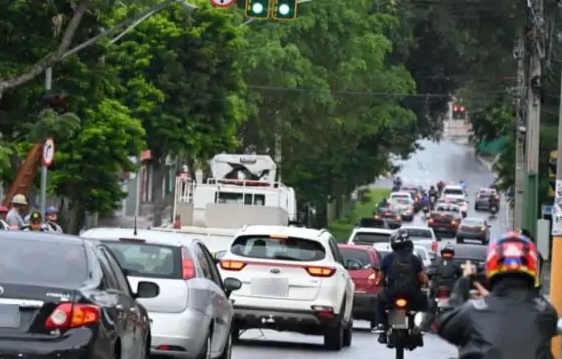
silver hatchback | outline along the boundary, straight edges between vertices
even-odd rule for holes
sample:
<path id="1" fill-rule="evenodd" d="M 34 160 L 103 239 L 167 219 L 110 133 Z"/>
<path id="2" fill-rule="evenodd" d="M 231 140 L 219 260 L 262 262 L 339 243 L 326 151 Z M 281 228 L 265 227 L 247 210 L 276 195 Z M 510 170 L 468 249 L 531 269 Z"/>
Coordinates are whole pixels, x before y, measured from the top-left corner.
<path id="1" fill-rule="evenodd" d="M 233 308 L 228 298 L 231 292 L 240 288 L 241 283 L 233 278 L 222 279 L 212 256 L 202 242 L 179 234 L 140 230 L 135 234 L 133 229 L 111 228 L 97 228 L 83 232 L 82 237 L 100 240 L 110 249 L 119 262 L 128 278 L 131 287 L 136 288 L 138 281 L 149 280 L 158 284 L 160 291 L 157 297 L 138 300 L 147 309 L 151 325 L 151 354 L 170 357 L 191 359 L 208 358 L 229 359 L 231 355 L 232 336 L 231 331 Z"/>

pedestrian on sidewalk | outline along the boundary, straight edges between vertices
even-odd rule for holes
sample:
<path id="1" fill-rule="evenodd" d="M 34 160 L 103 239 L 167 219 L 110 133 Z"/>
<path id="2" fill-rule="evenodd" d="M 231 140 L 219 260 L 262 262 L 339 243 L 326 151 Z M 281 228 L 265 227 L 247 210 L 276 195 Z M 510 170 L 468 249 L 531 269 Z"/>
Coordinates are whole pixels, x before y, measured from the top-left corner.
<path id="1" fill-rule="evenodd" d="M 25 224 L 23 218 L 27 205 L 28 204 L 25 195 L 21 194 L 16 194 L 11 201 L 11 208 L 8 212 L 6 217 L 6 221 L 11 228 L 16 227 L 21 229 Z"/>

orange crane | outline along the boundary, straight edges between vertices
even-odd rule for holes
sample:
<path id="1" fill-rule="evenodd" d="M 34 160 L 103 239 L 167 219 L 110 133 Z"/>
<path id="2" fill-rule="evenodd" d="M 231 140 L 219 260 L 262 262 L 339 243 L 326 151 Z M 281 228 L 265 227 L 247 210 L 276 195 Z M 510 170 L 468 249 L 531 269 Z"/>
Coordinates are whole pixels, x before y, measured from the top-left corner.
<path id="1" fill-rule="evenodd" d="M 40 168 L 43 151 L 43 143 L 35 143 L 27 155 L 23 163 L 18 170 L 17 174 L 4 199 L 1 205 L 8 207 L 10 204 L 12 198 L 17 194 L 23 194 L 27 196 L 29 190 L 32 186 L 35 178 Z"/>

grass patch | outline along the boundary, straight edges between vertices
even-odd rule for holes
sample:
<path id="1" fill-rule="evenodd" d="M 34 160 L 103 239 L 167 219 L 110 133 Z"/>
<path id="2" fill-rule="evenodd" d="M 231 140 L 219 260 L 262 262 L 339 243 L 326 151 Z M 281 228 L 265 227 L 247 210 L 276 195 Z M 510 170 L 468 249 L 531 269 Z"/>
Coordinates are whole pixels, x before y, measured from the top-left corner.
<path id="1" fill-rule="evenodd" d="M 345 217 L 330 223 L 328 228 L 338 242 L 345 242 L 348 238 L 351 232 L 357 224 L 360 218 L 365 217 L 370 217 L 374 208 L 382 199 L 390 194 L 391 190 L 382 188 L 375 188 L 359 194 L 359 198 L 351 215 Z"/>

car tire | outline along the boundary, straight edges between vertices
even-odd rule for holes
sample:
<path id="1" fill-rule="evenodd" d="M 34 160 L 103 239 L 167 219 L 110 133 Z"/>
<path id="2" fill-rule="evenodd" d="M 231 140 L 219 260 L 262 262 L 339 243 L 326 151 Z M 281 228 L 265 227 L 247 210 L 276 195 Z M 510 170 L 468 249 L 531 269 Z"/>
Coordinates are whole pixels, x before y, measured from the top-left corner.
<path id="1" fill-rule="evenodd" d="M 211 357 L 211 337 L 210 333 L 208 333 L 205 339 L 205 341 L 202 347 L 200 352 L 196 358 L 197 359 L 210 359 Z"/>
<path id="2" fill-rule="evenodd" d="M 336 326 L 332 328 L 327 328 L 326 327 L 327 331 L 324 335 L 324 346 L 329 350 L 334 351 L 338 351 L 342 349 L 344 342 L 344 328 L 343 321 L 340 319 Z"/>
<path id="3" fill-rule="evenodd" d="M 344 329 L 343 338 L 343 347 L 350 347 L 352 343 L 353 331 L 353 317 L 351 317 L 349 322 L 346 325 Z"/>
<path id="4" fill-rule="evenodd" d="M 228 337 L 228 338 L 222 353 L 221 354 L 217 359 L 231 359 L 232 353 L 232 347 L 233 337 L 232 332 Z"/>
<path id="5" fill-rule="evenodd" d="M 458 244 L 463 244 L 464 242 L 464 238 L 460 237 L 458 237 L 457 236 L 456 241 Z"/>
<path id="6" fill-rule="evenodd" d="M 231 334 L 232 342 L 235 343 L 239 342 L 240 338 L 241 330 L 235 326 L 233 325 L 231 329 Z"/>

